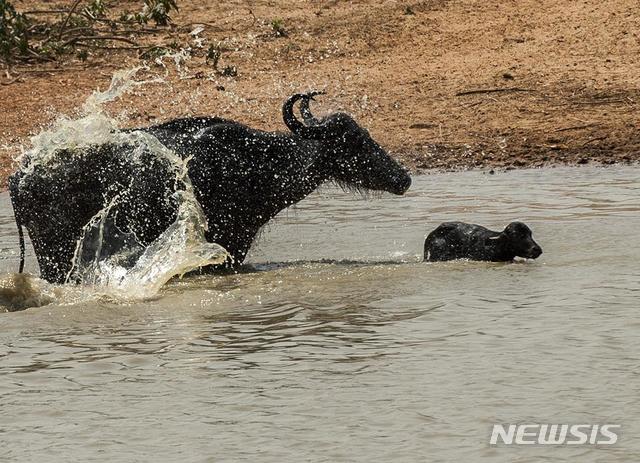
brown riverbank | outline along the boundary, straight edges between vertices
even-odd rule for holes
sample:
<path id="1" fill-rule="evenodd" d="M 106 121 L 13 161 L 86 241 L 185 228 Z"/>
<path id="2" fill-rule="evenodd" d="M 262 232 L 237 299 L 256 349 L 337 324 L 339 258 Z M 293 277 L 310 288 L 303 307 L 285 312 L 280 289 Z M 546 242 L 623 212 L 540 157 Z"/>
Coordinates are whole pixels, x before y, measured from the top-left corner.
<path id="1" fill-rule="evenodd" d="M 125 110 L 124 125 L 145 125 L 184 115 L 213 114 L 228 117 L 265 129 L 285 129 L 280 117 L 280 102 L 293 91 L 320 88 L 329 93 L 317 102 L 318 113 L 339 109 L 351 111 L 381 144 L 415 170 L 432 168 L 515 167 L 569 164 L 632 162 L 640 160 L 640 18 L 636 0 L 617 0 L 572 2 L 536 1 L 368 1 L 224 1 L 211 3 L 179 0 L 180 11 L 173 15 L 173 27 L 156 28 L 134 37 L 142 45 L 190 44 L 194 51 L 182 76 L 172 71 L 169 85 L 157 84 L 142 87 L 113 106 L 115 115 Z M 91 50 L 85 63 L 72 55 L 61 63 L 17 65 L 0 86 L 0 151 L 3 181 L 12 168 L 11 158 L 20 144 L 59 113 L 73 114 L 94 88 L 106 88 L 115 69 L 142 64 L 136 49 Z M 220 43 L 222 52 L 218 69 L 235 66 L 238 76 L 222 77 L 205 58 L 207 46 Z M 14 1 L 17 9 L 52 8 L 51 2 Z M 203 48 L 198 48 L 190 32 L 202 23 Z M 133 9 L 138 2 L 122 1 L 116 7 Z M 277 18 L 284 34 L 276 34 L 272 22 Z M 56 1 L 56 9 L 73 2 Z"/>

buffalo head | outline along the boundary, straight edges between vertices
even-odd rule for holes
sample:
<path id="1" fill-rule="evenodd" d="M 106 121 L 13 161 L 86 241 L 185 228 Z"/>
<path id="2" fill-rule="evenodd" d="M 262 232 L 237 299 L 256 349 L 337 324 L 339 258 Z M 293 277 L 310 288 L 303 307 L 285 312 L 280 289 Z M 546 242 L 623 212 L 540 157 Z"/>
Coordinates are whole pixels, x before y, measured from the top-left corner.
<path id="1" fill-rule="evenodd" d="M 542 254 L 542 248 L 533 240 L 531 229 L 525 224 L 521 222 L 511 222 L 500 235 L 505 241 L 511 249 L 514 254 L 519 257 L 535 259 Z"/>
<path id="2" fill-rule="evenodd" d="M 367 130 L 363 128 L 347 113 L 335 113 L 321 119 L 315 118 L 309 108 L 309 101 L 322 92 L 311 92 L 304 94 L 295 94 L 288 99 L 283 106 L 283 117 L 286 125 L 295 134 L 305 139 L 317 141 L 322 156 L 322 162 L 326 166 L 328 178 L 348 187 L 357 189 L 386 191 L 398 195 L 404 194 L 411 184 L 411 179 L 406 170 L 396 161 L 372 138 Z M 297 119 L 293 112 L 294 104 L 301 99 L 300 109 L 304 123 Z"/>

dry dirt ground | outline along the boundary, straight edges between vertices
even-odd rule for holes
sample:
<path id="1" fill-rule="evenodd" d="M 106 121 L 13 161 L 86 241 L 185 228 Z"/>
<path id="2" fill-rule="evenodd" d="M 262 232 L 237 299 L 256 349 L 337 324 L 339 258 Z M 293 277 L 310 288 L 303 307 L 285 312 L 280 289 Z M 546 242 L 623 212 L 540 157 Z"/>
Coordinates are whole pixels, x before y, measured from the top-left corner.
<path id="1" fill-rule="evenodd" d="M 554 0 L 460 0 L 394 1 L 290 0 L 196 1 L 178 0 L 179 12 L 172 15 L 174 26 L 147 30 L 134 38 L 141 45 L 191 44 L 193 52 L 182 73 L 170 71 L 167 84 L 153 84 L 139 88 L 109 108 L 128 126 L 146 125 L 183 115 L 222 115 L 266 130 L 285 130 L 279 111 L 283 100 L 296 90 L 321 89 L 328 93 L 313 106 L 319 114 L 340 109 L 353 113 L 381 144 L 414 170 L 518 167 L 566 164 L 637 162 L 640 158 L 640 8 L 637 0 L 589 0 L 565 2 Z M 20 144 L 28 145 L 28 138 L 60 114 L 74 115 L 92 90 L 107 88 L 113 71 L 142 64 L 139 49 L 92 50 L 86 63 L 73 56 L 59 63 L 15 66 L 9 79 L 2 74 L 0 89 L 0 153 L 3 169 L 0 180 L 4 183 Z M 235 66 L 238 76 L 222 77 L 205 58 L 207 46 L 220 43 L 223 51 L 218 67 Z M 68 8 L 72 1 L 13 1 L 18 10 Z M 114 8 L 138 10 L 140 1 L 109 2 Z M 203 48 L 197 48 L 190 32 L 202 24 Z M 277 35 L 271 22 L 278 19 L 285 34 Z M 150 73 L 164 71 L 152 63 Z"/>

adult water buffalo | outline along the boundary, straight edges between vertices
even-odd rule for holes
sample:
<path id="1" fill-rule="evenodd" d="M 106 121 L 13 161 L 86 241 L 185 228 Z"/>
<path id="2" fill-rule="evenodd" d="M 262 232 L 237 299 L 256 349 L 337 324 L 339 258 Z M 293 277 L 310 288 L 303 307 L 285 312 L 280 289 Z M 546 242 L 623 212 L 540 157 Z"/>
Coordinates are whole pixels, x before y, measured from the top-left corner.
<path id="1" fill-rule="evenodd" d="M 188 175 L 208 223 L 207 240 L 222 245 L 231 255 L 230 266 L 242 263 L 259 229 L 283 209 L 301 200 L 324 182 L 331 181 L 356 190 L 379 190 L 401 195 L 410 187 L 411 180 L 405 169 L 389 156 L 352 117 L 344 113 L 334 113 L 318 121 L 309 110 L 308 103 L 318 92 L 292 95 L 283 105 L 283 120 L 292 133 L 260 131 L 230 120 L 213 117 L 185 118 L 138 130 L 137 134 L 150 134 L 183 159 L 188 159 Z M 88 222 L 107 205 L 113 204 L 111 228 L 145 246 L 152 242 L 176 219 L 176 198 L 169 193 L 185 187 L 176 178 L 175 171 L 166 160 L 154 155 L 146 146 L 125 142 L 100 144 L 55 153 L 55 161 L 45 165 L 26 159 L 21 167 L 10 179 L 10 192 L 19 229 L 26 228 L 31 238 L 43 278 L 51 282 L 64 283 L 69 277 L 78 243 Z M 299 121 L 293 113 L 294 105 L 301 100 L 305 123 Z M 138 150 L 134 162 L 132 150 Z M 107 242 L 101 252 L 110 249 Z"/>
<path id="2" fill-rule="evenodd" d="M 456 222 L 446 222 L 439 226 L 429 234 L 425 241 L 424 248 L 424 260 L 429 261 L 445 261 L 459 259 L 466 259 L 482 261 L 504 262 L 513 260 L 516 256 L 535 259 L 542 254 L 542 248 L 533 240 L 531 230 L 527 225 L 521 222 L 512 222 L 501 232 L 493 231 L 479 225 Z"/>

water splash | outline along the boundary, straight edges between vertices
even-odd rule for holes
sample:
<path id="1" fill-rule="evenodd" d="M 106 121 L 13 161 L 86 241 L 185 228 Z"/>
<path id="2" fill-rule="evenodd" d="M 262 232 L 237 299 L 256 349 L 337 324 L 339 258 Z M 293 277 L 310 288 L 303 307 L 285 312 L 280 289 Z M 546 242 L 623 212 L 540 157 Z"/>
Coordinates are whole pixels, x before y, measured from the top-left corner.
<path id="1" fill-rule="evenodd" d="M 16 311 L 31 307 L 38 307 L 49 304 L 55 300 L 59 296 L 54 287 L 46 282 L 28 274 L 22 274 L 13 273 L 0 275 L 0 312 L 5 311 Z"/>
<path id="2" fill-rule="evenodd" d="M 146 84 L 164 82 L 161 78 L 140 81 L 136 81 L 135 76 L 145 67 L 137 67 L 131 69 L 121 70 L 114 73 L 109 88 L 102 92 L 96 90 L 85 101 L 78 117 L 74 118 L 62 114 L 57 118 L 49 129 L 45 129 L 31 138 L 31 149 L 24 151 L 18 161 L 22 162 L 26 171 L 30 173 L 36 165 L 45 165 L 57 161 L 56 154 L 62 149 L 74 149 L 109 143 L 125 143 L 130 135 L 119 131 L 117 121 L 106 112 L 104 104 L 115 100 L 135 88 Z"/>
<path id="3" fill-rule="evenodd" d="M 208 242 L 205 238 L 206 220 L 192 191 L 184 190 L 175 193 L 178 206 L 177 219 L 155 240 L 145 248 L 135 241 L 124 241 L 116 253 L 104 257 L 97 251 L 93 260 L 86 262 L 79 259 L 79 252 L 88 237 L 87 232 L 78 244 L 74 266 L 70 274 L 85 285 L 95 288 L 98 292 L 121 299 L 145 299 L 155 296 L 160 290 L 162 286 L 175 276 L 180 276 L 201 267 L 223 263 L 227 257 L 227 251 L 217 244 Z M 118 238 L 105 233 L 105 226 L 110 220 L 110 210 L 113 204 L 109 204 L 93 218 L 86 228 L 99 231 L 97 240 L 100 244 L 107 240 L 112 242 Z M 131 255 L 135 256 L 133 265 L 127 265 Z"/>
<path id="4" fill-rule="evenodd" d="M 121 299 L 137 299 L 153 297 L 167 281 L 174 277 L 204 266 L 219 264 L 227 259 L 228 254 L 222 247 L 205 239 L 207 224 L 204 214 L 196 198 L 188 174 L 188 159 L 183 159 L 148 132 L 119 130 L 117 121 L 107 113 L 104 104 L 121 97 L 134 88 L 151 83 L 164 82 L 163 78 L 148 80 L 135 80 L 142 67 L 115 72 L 110 87 L 104 92 L 96 91 L 85 101 L 78 118 L 61 117 L 49 128 L 31 138 L 32 148 L 24 153 L 21 160 L 24 172 L 32 172 L 36 166 L 45 167 L 54 165 L 60 161 L 59 153 L 63 150 L 73 153 L 98 145 L 128 146 L 134 148 L 121 154 L 127 157 L 126 161 L 145 169 L 144 156 L 153 156 L 166 171 L 161 173 L 175 179 L 173 190 L 166 193 L 166 201 L 176 205 L 176 219 L 156 240 L 145 246 L 132 234 L 122 233 L 115 224 L 114 210 L 127 192 L 123 191 L 108 202 L 85 226 L 83 235 L 77 244 L 72 269 L 67 276 L 67 281 L 77 281 L 97 294 L 103 294 Z M 135 176 L 129 181 L 136 182 Z"/>

